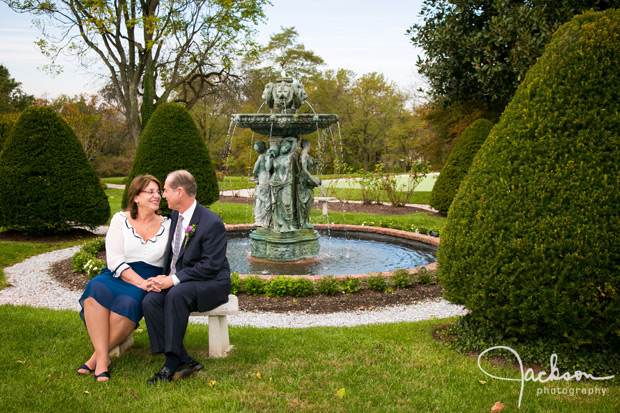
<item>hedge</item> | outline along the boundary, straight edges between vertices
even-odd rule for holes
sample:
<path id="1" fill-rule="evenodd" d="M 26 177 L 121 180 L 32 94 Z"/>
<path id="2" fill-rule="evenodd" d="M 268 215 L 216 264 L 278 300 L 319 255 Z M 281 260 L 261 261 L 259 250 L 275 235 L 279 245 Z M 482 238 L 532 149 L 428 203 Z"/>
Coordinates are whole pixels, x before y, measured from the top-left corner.
<path id="1" fill-rule="evenodd" d="M 618 84 L 620 77 L 620 10 L 611 10 L 601 13 L 587 13 L 576 17 L 557 31 L 544 53 L 530 70 L 497 124 L 481 148 L 460 188 L 448 215 L 438 252 L 439 277 L 447 299 L 467 306 L 470 321 L 508 340 L 531 342 L 542 340 L 572 349 L 618 348 L 620 341 L 620 164 L 620 98 Z"/>
<path id="2" fill-rule="evenodd" d="M 151 174 L 158 178 L 163 184 L 168 173 L 181 169 L 188 170 L 195 178 L 198 186 L 197 201 L 204 205 L 210 205 L 219 198 L 219 191 L 215 171 L 210 158 L 208 150 L 193 120 L 187 110 L 179 104 L 173 103 L 164 103 L 157 108 L 150 118 L 141 136 L 127 182 L 130 183 L 135 176 L 142 174 Z M 127 208 L 127 184 L 122 203 L 123 208 Z M 165 199 L 162 199 L 162 209 L 165 213 L 169 212 Z"/>
<path id="3" fill-rule="evenodd" d="M 458 139 L 442 170 L 436 181 L 431 194 L 429 204 L 443 214 L 447 214 L 450 206 L 464 177 L 465 177 L 475 155 L 489 134 L 493 126 L 492 122 L 485 119 L 480 119 L 473 122 L 463 133 Z"/>
<path id="4" fill-rule="evenodd" d="M 12 130 L 0 156 L 0 226 L 28 233 L 40 233 L 66 231 L 75 226 L 93 227 L 106 224 L 110 216 L 110 209 L 107 197 L 92 166 L 87 159 L 81 144 L 73 131 L 66 122 L 49 107 L 31 106 L 22 112 Z"/>

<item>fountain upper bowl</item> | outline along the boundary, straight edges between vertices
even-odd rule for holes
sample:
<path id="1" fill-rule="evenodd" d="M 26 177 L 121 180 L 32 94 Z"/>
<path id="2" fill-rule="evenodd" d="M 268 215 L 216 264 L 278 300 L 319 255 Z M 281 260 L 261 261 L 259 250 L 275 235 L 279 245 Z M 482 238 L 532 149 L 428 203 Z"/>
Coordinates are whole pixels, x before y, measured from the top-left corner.
<path id="1" fill-rule="evenodd" d="M 339 120 L 337 114 L 233 114 L 232 118 L 237 126 L 250 129 L 256 133 L 262 134 L 268 136 L 297 136 L 306 135 L 315 132 L 320 129 L 328 128 Z"/>

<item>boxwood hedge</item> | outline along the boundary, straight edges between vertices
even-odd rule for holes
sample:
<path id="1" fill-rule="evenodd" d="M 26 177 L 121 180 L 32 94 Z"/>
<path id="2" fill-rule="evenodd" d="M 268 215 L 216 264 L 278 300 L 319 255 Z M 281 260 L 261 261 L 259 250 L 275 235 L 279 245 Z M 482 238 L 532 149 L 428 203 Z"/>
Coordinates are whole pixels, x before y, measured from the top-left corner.
<path id="1" fill-rule="evenodd" d="M 24 110 L 13 127 L 0 156 L 0 226 L 28 233 L 57 232 L 67 230 L 77 225 L 91 227 L 106 224 L 110 215 L 110 209 L 107 197 L 92 166 L 89 162 L 76 135 L 66 122 L 49 107 L 32 106 Z"/>
<path id="2" fill-rule="evenodd" d="M 450 206 L 464 177 L 465 177 L 475 155 L 487 137 L 493 126 L 491 122 L 485 119 L 480 119 L 473 122 L 463 133 L 458 139 L 453 149 L 441 171 L 432 190 L 429 204 L 443 214 L 447 214 Z"/>
<path id="3" fill-rule="evenodd" d="M 168 173 L 181 169 L 188 170 L 196 179 L 198 188 L 196 200 L 203 205 L 210 205 L 218 199 L 219 191 L 215 171 L 207 148 L 191 116 L 183 106 L 175 103 L 164 103 L 157 108 L 150 118 L 142 133 L 128 179 L 128 183 L 136 176 L 142 174 L 150 174 L 155 176 L 163 183 Z M 128 185 L 123 196 L 122 206 L 126 209 Z M 162 211 L 167 212 L 165 199 L 162 199 Z"/>
<path id="4" fill-rule="evenodd" d="M 444 227 L 438 254 L 439 276 L 447 298 L 468 308 L 470 320 L 507 339 L 530 342 L 542 339 L 571 348 L 617 348 L 620 344 L 620 124 L 620 96 L 618 84 L 620 77 L 620 9 L 579 15 L 558 30 L 540 58 L 527 74 L 511 102 L 481 148 L 455 198 Z"/>

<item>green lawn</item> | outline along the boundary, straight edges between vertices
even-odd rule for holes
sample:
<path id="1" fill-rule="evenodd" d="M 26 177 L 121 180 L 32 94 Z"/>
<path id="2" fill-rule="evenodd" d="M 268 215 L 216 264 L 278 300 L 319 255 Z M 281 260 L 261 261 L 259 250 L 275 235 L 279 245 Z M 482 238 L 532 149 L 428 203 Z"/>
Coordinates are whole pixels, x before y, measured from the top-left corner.
<path id="1" fill-rule="evenodd" d="M 185 411 L 327 411 L 334 412 L 365 411 L 398 412 L 403 411 L 488 412 L 495 402 L 500 401 L 506 406 L 504 412 L 516 412 L 521 383 L 494 379 L 479 370 L 476 357 L 464 356 L 443 346 L 432 338 L 433 329 L 451 320 L 431 320 L 422 322 L 373 325 L 348 328 L 269 329 L 230 327 L 230 337 L 235 349 L 227 359 L 207 359 L 207 326 L 190 325 L 185 342 L 189 352 L 206 365 L 202 373 L 185 381 L 148 387 L 145 382 L 163 363 L 162 357 L 150 355 L 146 330 L 135 334 L 136 345 L 111 366 L 112 381 L 105 384 L 94 382 L 91 377 L 78 377 L 75 371 L 89 356 L 92 348 L 84 327 L 76 312 L 0 305 L 0 349 L 0 411 L 114 411 L 120 408 L 129 411 L 159 411 L 163 409 Z M 526 382 L 523 395 L 522 411 L 547 412 L 615 412 L 620 402 L 619 386 L 610 382 L 570 382 L 559 381 L 545 384 Z M 395 216 L 332 212 L 327 218 L 313 210 L 312 221 L 385 226 L 422 226 L 440 231 L 446 218 L 431 217 L 423 213 Z M 0 269 L 37 254 L 73 245 L 77 242 L 48 244 L 34 243 L 0 242 Z M 217 202 L 210 207 L 229 224 L 252 222 L 252 205 Z M 519 377 L 518 370 L 484 361 L 485 370 L 499 377 Z M 121 190 L 107 189 L 113 213 L 120 210 Z M 4 285 L 4 275 L 0 270 L 0 290 Z"/>
<path id="2" fill-rule="evenodd" d="M 150 355 L 147 331 L 135 334 L 136 343 L 130 351 L 114 361 L 110 369 L 112 380 L 106 384 L 96 383 L 89 377 L 78 377 L 75 372 L 78 366 L 90 356 L 91 346 L 85 329 L 76 312 L 0 306 L 0 319 L 4 320 L 0 341 L 0 388 L 2 411 L 129 411 L 159 411 L 163 410 L 228 412 L 239 411 L 401 412 L 488 412 L 497 400 L 506 405 L 504 413 L 517 411 L 520 383 L 492 379 L 479 370 L 476 358 L 464 356 L 448 349 L 432 338 L 432 330 L 447 320 L 363 326 L 350 328 L 264 329 L 245 327 L 230 327 L 230 338 L 235 348 L 227 359 L 206 359 L 208 327 L 190 324 L 185 342 L 188 351 L 206 365 L 200 374 L 183 381 L 148 387 L 146 380 L 162 366 L 163 358 Z M 525 385 L 521 407 L 522 411 L 543 412 L 613 412 L 620 403 L 619 386 L 604 382 L 557 382 L 542 385 L 528 381 Z M 538 387 L 565 391 L 600 388 L 606 389 L 606 395 L 537 395 Z M 518 371 L 484 361 L 485 370 L 499 377 L 518 377 Z M 342 388 L 345 395 L 341 398 L 336 395 Z"/>

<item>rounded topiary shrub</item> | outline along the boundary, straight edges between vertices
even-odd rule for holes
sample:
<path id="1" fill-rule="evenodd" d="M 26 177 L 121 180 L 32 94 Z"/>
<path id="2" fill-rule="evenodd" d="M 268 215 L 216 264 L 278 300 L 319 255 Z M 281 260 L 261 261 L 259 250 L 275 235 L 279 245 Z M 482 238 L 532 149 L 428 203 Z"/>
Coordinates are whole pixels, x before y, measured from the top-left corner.
<path id="1" fill-rule="evenodd" d="M 173 103 L 164 103 L 157 108 L 150 118 L 140 138 L 131 170 L 127 182 L 131 182 L 134 177 L 141 174 L 150 174 L 158 178 L 163 184 L 168 173 L 181 169 L 187 170 L 195 177 L 198 189 L 196 198 L 198 202 L 204 205 L 210 205 L 218 199 L 219 191 L 215 171 L 210 158 L 208 150 L 189 112 L 179 104 Z M 128 185 L 123 196 L 122 206 L 126 209 Z M 164 198 L 162 200 L 162 209 L 166 211 Z"/>
<path id="2" fill-rule="evenodd" d="M 587 13 L 576 17 L 557 31 L 544 53 L 530 70 L 507 108 L 479 151 L 455 198 L 443 230 L 438 255 L 439 276 L 447 299 L 464 304 L 470 312 L 469 320 L 502 337 L 523 342 L 542 340 L 575 349 L 585 346 L 612 348 L 620 344 L 620 140 L 620 98 L 618 82 L 620 78 L 620 9 L 601 13 Z"/>
<path id="3" fill-rule="evenodd" d="M 24 110 L 15 124 L 0 156 L 0 226 L 30 233 L 53 232 L 63 231 L 75 226 L 84 226 L 91 227 L 106 224 L 110 215 L 110 209 L 107 197 L 92 166 L 88 161 L 79 140 L 66 122 L 49 107 L 39 107 L 33 106 Z"/>
<path id="4" fill-rule="evenodd" d="M 472 160 L 487 137 L 493 126 L 491 122 L 485 119 L 480 119 L 473 122 L 463 133 L 459 138 L 455 145 L 434 185 L 429 202 L 432 207 L 446 215 L 461 183 L 471 165 Z"/>
<path id="5" fill-rule="evenodd" d="M 198 186 L 198 192 L 195 199 L 201 204 L 208 206 L 219 199 L 219 190 L 217 184 L 217 180 L 209 152 L 189 112 L 182 105 L 175 103 L 164 103 L 153 112 L 140 138 L 131 170 L 127 179 L 128 184 L 136 175 L 151 174 L 161 181 L 162 185 L 170 172 L 182 169 L 189 171 L 194 177 Z M 127 208 L 127 191 L 130 185 L 126 186 L 122 204 L 123 208 Z M 162 210 L 167 214 L 166 200 L 162 198 Z"/>
<path id="6" fill-rule="evenodd" d="M 0 152 L 2 152 L 5 143 L 8 138 L 8 136 L 14 125 L 16 121 L 19 116 L 19 113 L 5 113 L 0 115 Z"/>

